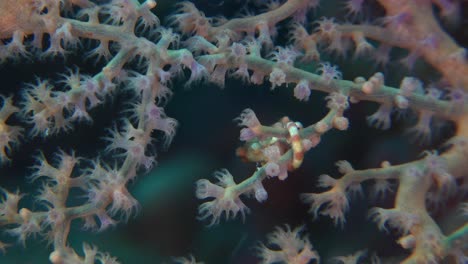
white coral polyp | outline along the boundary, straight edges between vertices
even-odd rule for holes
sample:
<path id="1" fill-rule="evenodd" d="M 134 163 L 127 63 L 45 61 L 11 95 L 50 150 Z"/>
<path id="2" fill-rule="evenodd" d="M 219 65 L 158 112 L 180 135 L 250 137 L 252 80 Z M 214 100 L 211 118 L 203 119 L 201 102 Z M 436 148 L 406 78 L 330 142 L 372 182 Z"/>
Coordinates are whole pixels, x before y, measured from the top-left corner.
<path id="1" fill-rule="evenodd" d="M 245 215 L 250 211 L 240 199 L 238 194 L 234 189 L 236 185 L 231 174 L 225 169 L 215 173 L 215 175 L 219 181 L 216 185 L 204 179 L 197 181 L 196 197 L 200 199 L 210 198 L 214 198 L 214 200 L 208 201 L 200 205 L 198 211 L 198 219 L 203 220 L 211 218 L 209 225 L 210 226 L 218 224 L 224 213 L 225 220 L 228 220 L 235 217 L 240 213 L 244 221 Z"/>

